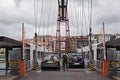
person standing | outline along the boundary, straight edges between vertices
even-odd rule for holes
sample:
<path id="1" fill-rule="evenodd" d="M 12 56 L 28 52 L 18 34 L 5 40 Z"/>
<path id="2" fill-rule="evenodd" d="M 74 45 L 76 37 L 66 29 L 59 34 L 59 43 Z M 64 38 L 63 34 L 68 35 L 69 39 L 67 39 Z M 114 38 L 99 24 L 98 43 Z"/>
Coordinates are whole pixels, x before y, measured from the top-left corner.
<path id="1" fill-rule="evenodd" d="M 63 70 L 64 72 L 67 68 L 68 70 L 68 63 L 67 56 L 64 52 L 63 57 Z"/>
<path id="2" fill-rule="evenodd" d="M 41 72 L 41 64 L 42 58 L 37 58 L 38 68 L 38 72 Z"/>

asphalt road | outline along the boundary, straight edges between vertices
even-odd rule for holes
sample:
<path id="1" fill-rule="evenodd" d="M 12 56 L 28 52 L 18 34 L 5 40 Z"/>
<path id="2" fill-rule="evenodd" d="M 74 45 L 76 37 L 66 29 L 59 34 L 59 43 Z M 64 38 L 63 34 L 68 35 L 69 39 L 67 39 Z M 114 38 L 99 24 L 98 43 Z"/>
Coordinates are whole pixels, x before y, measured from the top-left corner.
<path id="1" fill-rule="evenodd" d="M 39 71 L 33 71 L 29 72 L 26 76 L 22 77 L 19 77 L 15 79 L 17 80 L 113 80 L 107 77 L 103 77 L 100 73 L 98 73 L 95 71 L 90 71 L 87 69 L 70 69 L 67 71 L 62 71 L 50 70 L 46 70 L 41 72 Z"/>

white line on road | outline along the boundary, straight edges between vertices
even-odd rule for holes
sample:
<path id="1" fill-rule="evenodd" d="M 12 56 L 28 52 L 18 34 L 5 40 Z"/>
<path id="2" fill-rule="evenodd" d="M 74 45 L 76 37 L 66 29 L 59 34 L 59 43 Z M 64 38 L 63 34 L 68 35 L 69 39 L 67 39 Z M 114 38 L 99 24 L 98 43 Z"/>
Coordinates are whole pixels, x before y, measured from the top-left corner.
<path id="1" fill-rule="evenodd" d="M 92 72 L 86 69 L 85 71 L 86 73 L 90 73 Z"/>

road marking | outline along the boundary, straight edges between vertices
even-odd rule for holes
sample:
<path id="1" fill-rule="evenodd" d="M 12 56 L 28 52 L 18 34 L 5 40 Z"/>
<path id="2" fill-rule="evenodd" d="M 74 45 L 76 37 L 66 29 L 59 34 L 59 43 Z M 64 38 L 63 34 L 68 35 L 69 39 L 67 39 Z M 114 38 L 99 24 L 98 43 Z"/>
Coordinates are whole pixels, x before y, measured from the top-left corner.
<path id="1" fill-rule="evenodd" d="M 39 71 L 35 71 L 39 73 L 43 71 L 40 70 Z"/>
<path id="2" fill-rule="evenodd" d="M 120 80 L 120 77 L 116 76 L 114 76 L 115 79 Z"/>
<path id="3" fill-rule="evenodd" d="M 84 71 L 87 73 L 91 73 L 91 71 L 87 70 Z"/>

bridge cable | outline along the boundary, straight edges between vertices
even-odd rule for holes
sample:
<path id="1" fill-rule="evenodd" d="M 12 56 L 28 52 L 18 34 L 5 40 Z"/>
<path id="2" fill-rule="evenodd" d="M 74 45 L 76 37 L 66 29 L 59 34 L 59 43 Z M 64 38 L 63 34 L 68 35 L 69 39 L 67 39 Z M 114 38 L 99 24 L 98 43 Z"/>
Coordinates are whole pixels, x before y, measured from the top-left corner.
<path id="1" fill-rule="evenodd" d="M 36 0 L 34 0 L 34 20 L 35 32 L 37 32 L 36 20 L 36 15 L 35 17 L 36 13 Z"/>
<path id="2" fill-rule="evenodd" d="M 50 35 L 50 30 L 48 30 L 48 29 L 50 29 L 50 16 L 51 16 L 51 9 L 52 9 L 52 0 L 50 0 L 50 3 L 49 4 L 50 4 L 50 7 L 48 7 L 49 9 L 48 12 L 49 14 L 48 14 L 48 17 L 47 17 L 48 19 L 47 19 L 47 26 L 48 28 L 47 29 L 48 30 L 47 32 L 48 32 L 48 35 Z M 48 26 L 49 26 L 49 27 Z"/>
<path id="3" fill-rule="evenodd" d="M 85 12 L 85 5 L 84 5 L 85 4 L 85 1 L 84 0 L 82 0 L 83 2 L 82 2 L 82 6 L 84 7 L 82 8 L 82 18 L 83 18 L 83 23 L 82 24 L 84 24 L 82 25 L 82 28 L 85 26 L 87 35 L 88 34 L 88 30 L 87 30 L 88 28 L 87 28 L 87 21 L 86 18 L 88 18 L 86 17 L 86 12 Z M 83 32 L 80 33 L 83 34 Z M 82 30 L 84 30 L 82 29 Z"/>
<path id="4" fill-rule="evenodd" d="M 77 29 L 76 27 L 77 31 L 77 36 L 78 34 L 78 21 L 77 14 L 77 10 L 75 8 L 75 4 L 76 2 L 74 0 L 74 7 L 76 20 L 76 25 Z"/>
<path id="5" fill-rule="evenodd" d="M 53 5 L 53 15 L 51 17 L 52 20 L 51 20 L 51 24 L 52 26 L 51 26 L 51 31 L 50 31 L 51 33 L 50 34 L 52 35 L 54 29 L 54 20 L 56 19 L 54 17 L 55 16 L 55 4 Z M 53 1 L 53 0 L 52 0 Z M 53 2 L 52 3 L 53 3 Z M 56 29 L 55 30 L 56 30 Z"/>
<path id="6" fill-rule="evenodd" d="M 83 0 L 81 0 L 81 6 L 82 4 L 81 9 L 81 35 L 83 35 L 83 13 L 84 5 Z"/>
<path id="7" fill-rule="evenodd" d="M 40 20 L 39 23 L 39 28 L 38 35 L 40 35 L 40 33 L 41 29 L 40 29 L 42 26 L 41 22 L 42 24 L 41 20 L 43 12 L 43 0 L 42 0 L 41 4 L 41 8 L 39 20 Z"/>
<path id="8" fill-rule="evenodd" d="M 47 28 L 49 29 L 48 32 L 48 46 L 47 44 L 48 48 L 48 54 L 50 51 L 50 46 L 49 48 L 50 40 L 50 28 L 51 30 L 50 26 L 51 28 L 50 23 L 50 19 L 52 6 L 52 1 L 54 0 L 50 0 L 50 8 L 49 6 L 50 9 L 48 11 L 49 15 L 48 13 L 48 20 L 47 18 L 48 22 L 47 20 L 48 24 L 49 27 Z"/>
<path id="9" fill-rule="evenodd" d="M 38 21 L 38 0 L 34 0 L 34 21 L 35 29 L 35 33 L 37 33 Z"/>
<path id="10" fill-rule="evenodd" d="M 69 20 L 72 26 L 72 27 L 74 27 L 76 26 L 74 24 L 74 21 L 71 20 L 74 20 L 72 12 L 72 9 L 70 3 L 71 0 L 70 0 L 68 5 L 69 7 L 69 16 L 70 14 L 69 18 L 70 16 Z M 75 36 L 76 29 L 74 28 L 72 29 L 74 30 L 74 34 Z"/>
<path id="11" fill-rule="evenodd" d="M 91 0 L 90 4 L 90 8 L 89 13 L 90 13 L 89 20 L 89 28 L 92 28 L 92 0 Z"/>

